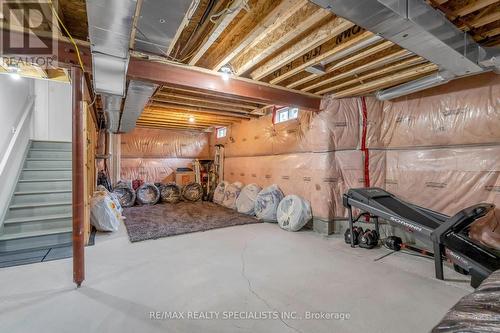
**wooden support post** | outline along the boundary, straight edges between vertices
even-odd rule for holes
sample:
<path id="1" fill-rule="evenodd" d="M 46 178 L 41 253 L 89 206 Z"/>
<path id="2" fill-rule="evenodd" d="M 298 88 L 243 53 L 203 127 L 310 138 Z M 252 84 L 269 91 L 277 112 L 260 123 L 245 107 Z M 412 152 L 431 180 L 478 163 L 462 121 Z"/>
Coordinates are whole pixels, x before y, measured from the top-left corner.
<path id="1" fill-rule="evenodd" d="M 84 189 L 85 184 L 84 175 L 84 135 L 83 130 L 84 126 L 83 122 L 84 118 L 82 104 L 83 94 L 82 90 L 83 84 L 82 78 L 83 74 L 81 69 L 73 66 L 71 70 L 72 90 L 72 186 L 73 238 L 73 279 L 78 288 L 85 278 L 84 263 Z"/>

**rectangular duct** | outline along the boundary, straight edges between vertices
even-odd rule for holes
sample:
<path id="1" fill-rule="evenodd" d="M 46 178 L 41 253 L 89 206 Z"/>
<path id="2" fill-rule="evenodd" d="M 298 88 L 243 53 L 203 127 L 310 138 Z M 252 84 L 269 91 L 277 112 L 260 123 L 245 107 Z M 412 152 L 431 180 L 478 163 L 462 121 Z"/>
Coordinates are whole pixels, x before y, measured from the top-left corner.
<path id="1" fill-rule="evenodd" d="M 341 16 L 374 33 L 436 64 L 442 69 L 456 76 L 468 75 L 485 71 L 481 63 L 483 63 L 481 48 L 468 34 L 461 31 L 456 27 L 441 13 L 433 8 L 424 1 L 419 0 L 311 0 L 315 3 L 332 11 L 337 15 Z"/>
<path id="2" fill-rule="evenodd" d="M 124 97 L 125 93 L 126 72 L 128 67 L 130 38 L 137 2 L 136 0 L 88 0 L 86 1 L 90 40 L 93 64 L 94 89 L 97 94 L 110 94 Z"/>
<path id="3" fill-rule="evenodd" d="M 135 128 L 137 120 L 143 111 L 146 105 L 158 86 L 158 85 L 151 83 L 134 80 L 131 80 L 129 84 L 127 92 L 127 96 L 122 114 L 119 128 L 120 132 L 128 132 Z"/>
<path id="4" fill-rule="evenodd" d="M 169 0 L 167 6 L 165 1 L 161 0 L 143 0 L 141 7 L 141 13 L 137 23 L 137 30 L 134 49 L 150 53 L 162 55 L 167 55 L 171 43 L 174 38 L 179 27 L 183 21 L 183 19 L 189 10 L 191 14 L 196 10 L 196 6 L 192 6 L 192 0 Z"/>

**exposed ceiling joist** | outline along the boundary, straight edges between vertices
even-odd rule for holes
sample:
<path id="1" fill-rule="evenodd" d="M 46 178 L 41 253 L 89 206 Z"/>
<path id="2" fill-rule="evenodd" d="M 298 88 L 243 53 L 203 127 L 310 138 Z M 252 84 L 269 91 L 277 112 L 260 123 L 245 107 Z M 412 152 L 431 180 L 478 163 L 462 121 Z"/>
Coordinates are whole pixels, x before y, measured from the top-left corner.
<path id="1" fill-rule="evenodd" d="M 279 19 L 287 15 L 291 6 L 296 2 L 304 0 L 289 0 L 277 1 L 259 0 L 241 20 L 238 21 L 233 29 L 236 33 L 228 33 L 217 43 L 216 47 L 209 50 L 206 57 L 203 57 L 199 63 L 203 67 L 210 68 L 216 72 L 223 66 L 230 63 L 234 58 L 263 33 Z"/>
<path id="2" fill-rule="evenodd" d="M 259 80 L 277 70 L 294 59 L 305 54 L 319 46 L 340 33 L 352 27 L 354 24 L 340 17 L 336 17 L 315 29 L 308 35 L 301 39 L 278 54 L 271 59 L 255 69 L 250 75 L 255 80 Z"/>
<path id="3" fill-rule="evenodd" d="M 226 120 L 236 122 L 243 120 L 248 120 L 252 118 L 249 116 L 231 116 L 221 115 L 217 113 L 210 113 L 198 111 L 190 110 L 186 110 L 175 108 L 170 108 L 157 105 L 159 106 L 149 106 L 145 109 L 143 113 L 155 113 L 167 115 L 173 115 L 184 116 L 188 117 L 192 115 L 204 117 L 208 117 Z"/>
<path id="4" fill-rule="evenodd" d="M 234 113 L 239 114 L 245 114 L 249 112 L 249 110 L 239 109 L 240 108 L 227 107 L 206 103 L 193 102 L 180 99 L 168 98 L 162 98 L 156 95 L 153 100 L 155 102 L 162 103 L 166 105 L 177 105 L 181 108 L 187 106 L 185 107 L 201 108 L 206 110 L 221 111 L 225 111 Z"/>
<path id="5" fill-rule="evenodd" d="M 142 117 L 159 117 L 164 119 L 181 120 L 187 120 L 191 117 L 195 117 L 195 119 L 202 121 L 216 121 L 224 123 L 239 123 L 243 120 L 240 118 L 227 118 L 219 116 L 213 115 L 209 115 L 199 114 L 195 115 L 190 113 L 167 112 L 156 110 L 157 111 L 150 110 L 143 112 Z"/>
<path id="6" fill-rule="evenodd" d="M 155 96 L 155 98 L 168 99 L 170 98 L 184 100 L 188 102 L 196 102 L 203 103 L 199 105 L 205 104 L 212 104 L 212 106 L 219 106 L 228 107 L 239 110 L 240 109 L 248 109 L 249 111 L 253 110 L 258 107 L 242 103 L 237 103 L 218 100 L 214 99 L 210 99 L 189 95 L 180 94 L 174 93 L 170 93 L 159 91 Z"/>
<path id="7" fill-rule="evenodd" d="M 225 13 L 218 17 L 209 35 L 207 35 L 201 45 L 197 49 L 195 53 L 190 57 L 189 65 L 195 65 L 206 52 L 219 37 L 226 28 L 236 17 L 240 12 L 243 7 L 243 0 L 233 0 L 230 4 Z M 224 12 L 225 8 L 222 12 Z"/>
<path id="8" fill-rule="evenodd" d="M 341 83 L 328 87 L 317 92 L 320 94 L 324 94 L 329 92 L 334 91 L 353 85 L 364 82 L 370 79 L 387 74 L 396 72 L 403 69 L 426 62 L 423 58 L 416 56 L 405 60 L 404 60 L 395 64 L 391 66 L 386 66 L 363 75 L 357 76 L 351 79 Z"/>
<path id="9" fill-rule="evenodd" d="M 252 119 L 251 115 L 236 114 L 231 112 L 217 111 L 209 110 L 205 110 L 200 108 L 182 107 L 177 106 L 179 105 L 171 106 L 167 105 L 164 103 L 159 103 L 153 102 L 147 107 L 153 109 L 165 109 L 172 112 L 189 112 L 195 114 L 209 114 L 234 117 L 245 119 Z"/>
<path id="10" fill-rule="evenodd" d="M 368 93 L 369 92 L 385 88 L 409 81 L 424 75 L 437 71 L 438 67 L 433 64 L 427 63 L 410 69 L 402 71 L 371 81 L 361 84 L 351 88 L 334 93 L 335 98 L 341 98 L 349 96 L 354 96 Z"/>
<path id="11" fill-rule="evenodd" d="M 497 2 L 499 1 L 497 0 L 476 0 L 478 1 L 473 1 L 453 12 L 454 16 L 456 17 L 465 16 L 488 6 Z"/>
<path id="12" fill-rule="evenodd" d="M 280 24 L 273 24 L 269 29 L 265 30 L 257 40 L 258 41 L 248 45 L 247 50 L 235 58 L 231 63 L 231 65 L 236 75 L 241 75 L 277 51 L 282 47 L 299 36 L 319 22 L 327 18 L 332 16 L 329 12 L 305 1 L 299 2 L 289 10 L 289 16 Z"/>
<path id="13" fill-rule="evenodd" d="M 347 30 L 348 34 L 343 34 L 331 39 L 318 47 L 317 50 L 310 51 L 306 56 L 296 58 L 291 62 L 272 73 L 268 78 L 262 79 L 272 84 L 277 84 L 310 67 L 321 64 L 326 60 L 330 59 L 335 55 L 353 48 L 369 38 L 373 38 L 373 34 L 357 26 L 354 26 Z"/>
<path id="14" fill-rule="evenodd" d="M 380 67 L 385 66 L 391 63 L 402 59 L 410 56 L 412 54 L 408 51 L 404 50 L 399 50 L 399 51 L 390 53 L 384 56 L 368 62 L 360 66 L 353 66 L 346 71 L 338 70 L 326 75 L 320 79 L 315 80 L 311 82 L 306 86 L 300 88 L 305 91 L 311 91 L 325 85 L 335 82 L 353 75 L 359 74 L 364 72 L 370 70 Z"/>

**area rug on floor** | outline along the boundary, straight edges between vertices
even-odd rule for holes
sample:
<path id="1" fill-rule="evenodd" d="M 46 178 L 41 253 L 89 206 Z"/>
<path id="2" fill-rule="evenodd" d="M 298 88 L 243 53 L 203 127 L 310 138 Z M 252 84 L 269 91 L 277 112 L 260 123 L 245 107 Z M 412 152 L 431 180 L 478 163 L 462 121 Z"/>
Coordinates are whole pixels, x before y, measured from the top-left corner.
<path id="1" fill-rule="evenodd" d="M 195 232 L 246 224 L 260 223 L 261 221 L 253 217 L 242 214 L 222 206 L 209 202 L 181 202 L 174 204 L 161 204 L 150 206 L 138 206 L 124 209 L 124 214 L 125 218 L 124 222 L 131 242 L 134 242 Z"/>

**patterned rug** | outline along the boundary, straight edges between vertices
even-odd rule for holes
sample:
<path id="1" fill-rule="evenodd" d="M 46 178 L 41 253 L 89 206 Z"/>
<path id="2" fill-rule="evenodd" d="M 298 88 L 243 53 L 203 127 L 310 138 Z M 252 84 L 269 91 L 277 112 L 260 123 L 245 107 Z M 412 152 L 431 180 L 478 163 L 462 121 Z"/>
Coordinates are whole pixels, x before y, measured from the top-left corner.
<path id="1" fill-rule="evenodd" d="M 195 232 L 246 224 L 261 223 L 261 221 L 253 217 L 239 213 L 235 211 L 211 202 L 181 202 L 174 204 L 163 203 L 151 206 L 146 205 L 133 207 L 124 209 L 123 215 L 126 217 L 124 222 L 131 242 L 135 242 Z"/>

